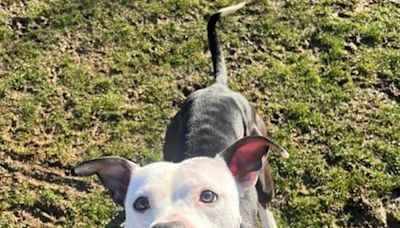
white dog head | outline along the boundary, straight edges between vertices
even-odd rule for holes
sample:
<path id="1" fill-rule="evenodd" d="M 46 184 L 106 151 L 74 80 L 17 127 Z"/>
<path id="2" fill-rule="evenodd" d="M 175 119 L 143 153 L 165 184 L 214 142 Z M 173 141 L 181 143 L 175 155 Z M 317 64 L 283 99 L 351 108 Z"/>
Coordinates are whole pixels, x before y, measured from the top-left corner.
<path id="1" fill-rule="evenodd" d="M 220 153 L 215 158 L 201 157 L 191 158 L 179 163 L 160 162 L 152 163 L 142 167 L 121 157 L 105 157 L 84 162 L 74 169 L 75 174 L 87 176 L 97 174 L 103 184 L 111 193 L 113 200 L 125 208 L 126 216 L 125 227 L 147 227 L 151 228 L 172 227 L 204 227 L 215 228 L 219 227 L 238 228 L 241 222 L 239 207 L 239 197 L 247 189 L 253 186 L 257 180 L 257 171 L 262 167 L 262 160 L 271 146 L 275 151 L 278 147 L 267 138 L 255 136 L 241 139 Z"/>

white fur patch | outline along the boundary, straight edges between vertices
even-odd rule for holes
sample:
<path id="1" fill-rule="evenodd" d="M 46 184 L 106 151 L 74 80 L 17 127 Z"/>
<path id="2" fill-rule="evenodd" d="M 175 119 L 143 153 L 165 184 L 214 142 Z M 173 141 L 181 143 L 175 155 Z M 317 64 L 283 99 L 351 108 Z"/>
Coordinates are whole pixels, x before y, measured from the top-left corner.
<path id="1" fill-rule="evenodd" d="M 220 13 L 221 17 L 224 17 L 233 13 L 243 7 L 243 6 L 247 3 L 243 2 L 241 3 L 240 3 L 236 5 L 231 6 L 223 8 L 218 11 Z"/>
<path id="2" fill-rule="evenodd" d="M 269 208 L 264 209 L 261 205 L 258 205 L 258 211 L 259 215 L 262 225 L 263 228 L 277 228 L 277 226 L 273 215 L 272 212 Z"/>

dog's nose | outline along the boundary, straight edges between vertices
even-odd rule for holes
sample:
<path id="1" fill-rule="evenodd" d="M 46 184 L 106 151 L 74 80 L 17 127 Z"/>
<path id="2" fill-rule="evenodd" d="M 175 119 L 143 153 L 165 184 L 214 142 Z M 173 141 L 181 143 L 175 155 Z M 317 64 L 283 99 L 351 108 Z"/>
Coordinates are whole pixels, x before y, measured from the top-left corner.
<path id="1" fill-rule="evenodd" d="M 185 228 L 184 224 L 183 224 L 180 222 L 169 222 L 165 223 L 158 223 L 152 226 L 151 228 Z"/>

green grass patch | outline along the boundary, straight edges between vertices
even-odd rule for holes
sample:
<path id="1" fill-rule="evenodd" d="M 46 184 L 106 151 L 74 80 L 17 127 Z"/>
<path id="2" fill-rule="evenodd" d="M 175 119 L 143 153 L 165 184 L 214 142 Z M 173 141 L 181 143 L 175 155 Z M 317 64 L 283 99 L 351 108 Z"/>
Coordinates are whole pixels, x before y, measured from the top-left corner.
<path id="1" fill-rule="evenodd" d="M 30 226 L 95 227 L 108 225 L 121 210 L 106 194 L 96 178 L 75 178 L 65 173 L 82 160 L 107 155 L 123 156 L 143 165 L 160 159 L 165 129 L 187 94 L 212 83 L 210 54 L 207 50 L 206 19 L 219 8 L 239 2 L 228 0 L 209 2 L 197 0 L 185 1 L 99 1 L 83 0 L 28 1 L 23 4 L 13 0 L 5 0 L 0 4 L 0 185 L 0 227 Z M 400 169 L 399 143 L 400 133 L 399 85 L 400 81 L 400 8 L 391 1 L 331 0 L 303 2 L 286 0 L 249 2 L 237 15 L 223 19 L 218 29 L 228 67 L 230 88 L 240 92 L 254 104 L 268 126 L 269 136 L 289 151 L 290 157 L 287 161 L 271 154 L 270 162 L 276 185 L 276 197 L 271 204 L 280 227 L 382 227 L 392 220 L 400 224 L 398 196 Z"/>

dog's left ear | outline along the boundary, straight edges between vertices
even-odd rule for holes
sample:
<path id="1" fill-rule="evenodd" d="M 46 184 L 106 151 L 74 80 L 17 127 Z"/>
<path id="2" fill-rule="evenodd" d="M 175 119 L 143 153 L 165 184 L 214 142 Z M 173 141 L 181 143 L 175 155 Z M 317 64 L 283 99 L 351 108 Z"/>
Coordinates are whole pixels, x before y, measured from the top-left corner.
<path id="1" fill-rule="evenodd" d="M 224 150 L 225 151 L 220 152 L 218 156 L 222 157 L 227 164 L 232 174 L 242 189 L 241 190 L 247 189 L 251 187 L 256 184 L 257 178 L 257 172 L 261 169 L 263 157 L 268 154 L 268 150 L 271 146 L 274 150 L 278 149 L 283 151 L 281 152 L 287 153 L 284 149 L 279 146 L 269 139 L 261 136 L 248 136 L 250 137 L 245 137 L 239 140 L 229 147 Z"/>
<path id="2" fill-rule="evenodd" d="M 113 156 L 109 156 L 96 159 L 85 161 L 77 166 L 72 170 L 73 174 L 83 176 L 89 176 L 95 174 L 99 177 L 103 185 L 109 190 L 114 202 L 118 203 L 119 205 L 124 206 L 124 202 L 127 191 L 132 175 L 139 165 L 121 157 Z"/>

